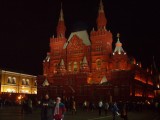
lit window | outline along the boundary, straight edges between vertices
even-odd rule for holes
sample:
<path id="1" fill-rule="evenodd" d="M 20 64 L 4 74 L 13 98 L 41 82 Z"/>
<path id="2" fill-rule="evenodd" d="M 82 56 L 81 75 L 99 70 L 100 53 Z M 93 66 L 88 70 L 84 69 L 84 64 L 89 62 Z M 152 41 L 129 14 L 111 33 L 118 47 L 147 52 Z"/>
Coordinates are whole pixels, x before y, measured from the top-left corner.
<path id="1" fill-rule="evenodd" d="M 73 63 L 69 62 L 68 67 L 68 71 L 71 72 L 73 70 L 71 68 L 72 64 Z"/>
<path id="2" fill-rule="evenodd" d="M 22 85 L 26 85 L 26 83 L 25 79 L 22 79 Z"/>
<path id="3" fill-rule="evenodd" d="M 8 83 L 12 83 L 11 77 L 8 77 L 7 82 Z"/>
<path id="4" fill-rule="evenodd" d="M 26 85 L 29 85 L 29 79 L 26 80 Z"/>
<path id="5" fill-rule="evenodd" d="M 96 62 L 97 66 L 97 68 L 100 68 L 101 67 L 101 63 L 102 63 L 100 59 L 99 58 Z"/>
<path id="6" fill-rule="evenodd" d="M 15 84 L 16 84 L 16 78 L 14 76 L 12 79 L 12 83 Z"/>
<path id="7" fill-rule="evenodd" d="M 78 68 L 77 63 L 78 62 L 74 62 L 74 71 L 76 72 Z"/>
<path id="8" fill-rule="evenodd" d="M 37 80 L 35 80 L 34 85 L 35 86 L 37 86 Z"/>

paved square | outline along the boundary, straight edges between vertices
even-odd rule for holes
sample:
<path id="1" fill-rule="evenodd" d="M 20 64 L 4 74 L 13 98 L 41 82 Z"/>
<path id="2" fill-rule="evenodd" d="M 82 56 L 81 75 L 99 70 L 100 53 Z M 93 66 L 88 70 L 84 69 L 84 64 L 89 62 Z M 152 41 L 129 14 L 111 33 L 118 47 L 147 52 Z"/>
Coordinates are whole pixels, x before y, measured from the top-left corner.
<path id="1" fill-rule="evenodd" d="M 19 107 L 3 107 L 5 108 L 0 108 L 0 120 L 40 120 L 40 109 L 34 110 L 32 114 L 21 114 L 21 108 Z M 105 116 L 103 111 L 102 116 L 98 116 L 98 112 L 97 110 L 93 111 L 83 111 L 79 109 L 76 115 L 72 115 L 71 112 L 66 112 L 64 120 L 112 120 L 112 117 L 110 111 L 108 115 L 109 116 Z M 158 113 L 153 111 L 146 110 L 142 112 L 129 112 L 128 115 L 129 120 L 160 120 L 160 115 Z M 121 120 L 123 119 L 119 117 L 118 115 L 116 120 Z"/>

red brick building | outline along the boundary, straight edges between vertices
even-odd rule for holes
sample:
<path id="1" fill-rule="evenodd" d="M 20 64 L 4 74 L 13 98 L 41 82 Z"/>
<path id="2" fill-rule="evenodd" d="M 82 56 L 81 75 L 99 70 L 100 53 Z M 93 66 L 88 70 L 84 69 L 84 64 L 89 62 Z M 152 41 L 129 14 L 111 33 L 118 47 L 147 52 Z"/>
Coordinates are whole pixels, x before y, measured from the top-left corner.
<path id="1" fill-rule="evenodd" d="M 57 36 L 50 38 L 50 50 L 47 54 L 47 56 L 43 62 L 43 76 L 39 76 L 39 85 L 38 92 L 39 94 L 44 93 L 47 91 L 51 93 L 52 96 L 60 96 L 67 97 L 73 95 L 80 100 L 89 99 L 93 99 L 98 100 L 99 98 L 108 99 L 128 99 L 133 97 L 154 98 L 154 83 L 152 77 L 151 71 L 149 69 L 148 71 L 141 68 L 141 63 L 137 64 L 135 59 L 129 57 L 123 49 L 122 43 L 120 41 L 120 37 L 117 33 L 117 41 L 113 49 L 112 46 L 112 41 L 113 43 L 112 33 L 106 29 L 107 21 L 104 10 L 102 0 L 100 2 L 97 19 L 97 29 L 93 29 L 88 35 L 87 30 L 72 32 L 67 40 L 65 36 L 66 29 L 65 22 L 63 16 L 63 12 L 62 7 L 60 11 L 60 15 L 57 27 Z"/>

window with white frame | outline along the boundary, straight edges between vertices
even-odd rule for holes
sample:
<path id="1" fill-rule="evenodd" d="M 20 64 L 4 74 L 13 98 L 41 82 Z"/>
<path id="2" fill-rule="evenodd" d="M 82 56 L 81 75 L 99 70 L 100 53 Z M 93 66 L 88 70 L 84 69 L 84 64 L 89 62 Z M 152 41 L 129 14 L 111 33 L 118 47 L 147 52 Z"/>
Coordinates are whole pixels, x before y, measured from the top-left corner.
<path id="1" fill-rule="evenodd" d="M 13 77 L 12 79 L 12 83 L 15 84 L 16 84 L 16 77 Z"/>
<path id="2" fill-rule="evenodd" d="M 29 79 L 26 79 L 26 85 L 29 85 Z"/>
<path id="3" fill-rule="evenodd" d="M 8 77 L 7 82 L 8 83 L 12 83 L 12 81 L 11 77 Z"/>
<path id="4" fill-rule="evenodd" d="M 22 79 L 22 85 L 26 85 L 26 83 L 25 79 Z"/>

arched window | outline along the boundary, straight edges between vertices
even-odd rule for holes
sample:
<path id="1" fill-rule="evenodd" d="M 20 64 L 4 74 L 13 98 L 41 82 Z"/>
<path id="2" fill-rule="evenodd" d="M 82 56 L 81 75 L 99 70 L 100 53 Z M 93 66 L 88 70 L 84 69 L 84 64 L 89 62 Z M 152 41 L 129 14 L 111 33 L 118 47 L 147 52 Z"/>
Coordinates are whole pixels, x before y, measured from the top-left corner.
<path id="1" fill-rule="evenodd" d="M 73 65 L 74 72 L 77 72 L 78 69 L 77 62 L 74 62 L 74 67 Z"/>
<path id="2" fill-rule="evenodd" d="M 73 70 L 71 68 L 72 64 L 70 61 L 68 64 L 68 71 L 71 72 Z"/>
<path id="3" fill-rule="evenodd" d="M 12 83 L 15 84 L 16 84 L 16 78 L 14 76 L 12 79 Z"/>
<path id="4" fill-rule="evenodd" d="M 8 83 L 12 83 L 12 81 L 11 77 L 8 77 L 7 82 Z"/>
<path id="5" fill-rule="evenodd" d="M 98 69 L 101 68 L 102 61 L 99 59 L 97 61 L 96 59 L 96 64 Z"/>
<path id="6" fill-rule="evenodd" d="M 37 80 L 34 81 L 34 86 L 37 86 Z"/>
<path id="7" fill-rule="evenodd" d="M 26 79 L 26 85 L 29 85 L 29 79 Z"/>
<path id="8" fill-rule="evenodd" d="M 26 85 L 26 83 L 25 79 L 22 79 L 22 85 Z"/>

